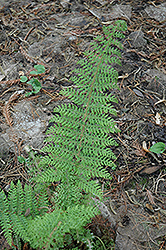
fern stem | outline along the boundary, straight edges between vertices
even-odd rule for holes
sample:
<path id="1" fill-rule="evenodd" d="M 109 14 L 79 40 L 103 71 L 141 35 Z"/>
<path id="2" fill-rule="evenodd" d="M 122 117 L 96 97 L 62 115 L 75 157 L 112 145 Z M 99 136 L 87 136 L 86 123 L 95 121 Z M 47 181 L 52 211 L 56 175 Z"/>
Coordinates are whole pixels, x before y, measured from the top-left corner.
<path id="1" fill-rule="evenodd" d="M 94 235 L 93 237 L 95 237 L 100 241 L 103 246 L 104 250 L 107 250 L 103 242 L 99 237 Z"/>
<path id="2" fill-rule="evenodd" d="M 83 119 L 83 124 L 81 133 L 80 138 L 80 142 L 78 146 L 78 154 L 77 154 L 79 157 L 81 148 L 82 141 L 83 140 L 81 140 L 84 134 L 85 128 L 85 127 L 84 123 L 87 116 L 87 114 L 89 106 L 91 96 L 93 89 L 94 82 L 95 82 L 98 70 L 102 61 L 102 57 L 98 64 L 96 70 L 95 74 L 93 78 L 93 81 L 92 81 L 89 95 L 88 100 L 86 107 L 85 112 Z"/>

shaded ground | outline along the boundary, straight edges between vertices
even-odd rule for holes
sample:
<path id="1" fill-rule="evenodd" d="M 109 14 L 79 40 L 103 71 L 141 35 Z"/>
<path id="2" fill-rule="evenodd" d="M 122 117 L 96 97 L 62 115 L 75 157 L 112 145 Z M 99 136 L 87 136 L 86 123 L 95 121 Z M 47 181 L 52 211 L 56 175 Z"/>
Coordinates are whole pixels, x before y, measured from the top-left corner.
<path id="1" fill-rule="evenodd" d="M 59 94 L 60 89 L 71 85 L 69 78 L 76 63 L 86 49 L 93 38 L 101 32 L 101 25 L 106 24 L 115 19 L 124 19 L 128 25 L 128 30 L 123 41 L 124 49 L 122 53 L 122 67 L 118 66 L 120 91 L 114 91 L 120 103 L 116 106 L 119 115 L 115 118 L 121 131 L 118 135 L 114 135 L 119 147 L 112 149 L 117 156 L 117 170 L 113 173 L 113 179 L 109 182 L 102 184 L 105 188 L 105 196 L 110 199 L 106 207 L 101 207 L 102 215 L 109 221 L 104 221 L 99 217 L 95 219 L 91 226 L 93 232 L 102 239 L 107 233 L 107 240 L 113 238 L 117 249 L 164 249 L 165 239 L 166 212 L 165 165 L 166 159 L 165 154 L 157 155 L 145 151 L 154 143 L 160 141 L 166 143 L 166 103 L 165 99 L 166 77 L 166 64 L 165 60 L 166 52 L 166 2 L 162 1 L 104 1 L 100 0 L 92 1 L 46 1 L 35 0 L 30 3 L 26 0 L 18 1 L 0 1 L 0 101 L 1 110 L 0 117 L 0 185 L 2 189 L 6 188 L 10 181 L 20 179 L 27 182 L 27 175 L 23 165 L 16 160 L 18 155 L 26 156 L 25 146 L 31 146 L 36 149 L 41 149 L 46 129 L 54 107 L 65 100 Z M 46 73 L 40 76 L 42 84 L 42 90 L 32 97 L 26 98 L 25 94 L 29 88 L 27 84 L 21 83 L 19 79 L 22 74 L 28 75 L 35 64 L 43 64 L 46 69 Z M 116 224 L 113 232 L 112 225 Z M 103 231 L 104 226 L 107 232 Z"/>

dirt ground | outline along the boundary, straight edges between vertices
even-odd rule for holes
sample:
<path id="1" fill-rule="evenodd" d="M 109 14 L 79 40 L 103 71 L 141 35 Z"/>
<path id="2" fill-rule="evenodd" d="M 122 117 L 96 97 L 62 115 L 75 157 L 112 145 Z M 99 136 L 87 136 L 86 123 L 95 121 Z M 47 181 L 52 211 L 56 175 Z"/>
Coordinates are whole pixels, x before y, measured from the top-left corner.
<path id="1" fill-rule="evenodd" d="M 42 148 L 46 129 L 55 106 L 65 101 L 59 93 L 62 87 L 71 86 L 69 79 L 72 71 L 75 67 L 77 61 L 83 56 L 82 52 L 88 48 L 92 39 L 101 32 L 101 25 L 106 25 L 114 20 L 121 19 L 127 21 L 128 29 L 122 42 L 124 47 L 122 54 L 122 66 L 117 66 L 119 77 L 119 90 L 114 91 L 119 102 L 116 106 L 118 115 L 115 119 L 121 131 L 113 136 L 120 146 L 112 149 L 117 157 L 116 161 L 117 169 L 112 173 L 113 179 L 102 184 L 107 202 L 101 205 L 102 217 L 95 218 L 89 226 L 95 235 L 101 238 L 106 245 L 108 249 L 124 250 L 165 249 L 166 245 L 165 239 L 166 225 L 166 154 L 157 154 L 148 152 L 149 147 L 160 141 L 166 143 L 166 102 L 165 98 L 166 82 L 166 2 L 161 0 L 148 1 L 126 0 L 113 1 L 103 0 L 32 0 L 0 0 L 0 7 L 0 151 L 0 189 L 6 189 L 12 180 L 18 180 L 27 181 L 27 174 L 23 164 L 19 163 L 17 157 L 21 155 L 27 158 L 26 145 L 36 150 Z M 20 83 L 20 76 L 25 74 L 28 78 L 30 72 L 37 63 L 45 66 L 46 72 L 39 77 L 43 87 L 40 92 L 29 97 L 24 97 L 30 88 L 26 83 Z M 3 236 L 1 236 L 0 249 L 5 249 L 7 245 Z M 109 241 L 113 240 L 114 244 L 109 247 Z"/>

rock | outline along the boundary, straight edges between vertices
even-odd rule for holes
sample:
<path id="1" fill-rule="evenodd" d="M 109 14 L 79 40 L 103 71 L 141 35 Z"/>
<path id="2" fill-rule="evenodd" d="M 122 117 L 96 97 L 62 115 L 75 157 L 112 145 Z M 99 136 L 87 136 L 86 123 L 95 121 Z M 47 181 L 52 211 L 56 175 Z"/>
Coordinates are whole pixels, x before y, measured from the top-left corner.
<path id="1" fill-rule="evenodd" d="M 145 47 L 147 43 L 147 42 L 144 38 L 144 33 L 140 30 L 133 32 L 129 35 L 129 40 L 132 46 L 137 49 L 141 49 Z"/>
<path id="2" fill-rule="evenodd" d="M 111 19 L 116 18 L 124 17 L 129 20 L 131 17 L 131 11 L 132 9 L 130 5 L 120 5 L 116 4 L 118 5 L 113 6 L 111 13 L 111 15 L 113 15 L 111 18 Z"/>
<path id="3" fill-rule="evenodd" d="M 156 6 L 158 7 L 152 6 L 151 5 L 147 7 L 146 8 L 145 10 L 148 15 L 152 18 L 156 19 L 157 21 L 161 21 L 160 22 L 165 20 L 166 23 L 166 3 L 161 3 L 163 4 Z"/>
<path id="4" fill-rule="evenodd" d="M 93 15 L 102 20 L 103 21 L 108 21 L 114 19 L 120 18 L 122 17 L 127 19 L 130 20 L 131 14 L 131 6 L 129 5 L 121 5 L 115 4 L 117 5 L 113 6 L 112 7 L 109 11 L 105 12 L 103 12 L 103 9 L 91 8 L 90 11 L 92 14 Z"/>
<path id="5" fill-rule="evenodd" d="M 146 88 L 151 91 L 155 92 L 161 95 L 162 96 L 163 96 L 163 92 L 165 88 L 166 84 L 166 73 L 165 75 L 162 71 L 155 69 L 149 69 L 143 73 L 143 79 L 147 81 L 149 83 Z"/>
<path id="6" fill-rule="evenodd" d="M 4 60 L 2 64 L 1 65 L 2 70 L 0 72 L 0 81 L 6 80 L 10 80 L 17 79 L 19 78 L 18 71 L 18 65 L 16 64 L 12 64 L 10 60 L 10 62 L 8 62 Z M 3 87 L 7 85 L 5 83 L 1 83 L 2 88 Z"/>
<path id="7" fill-rule="evenodd" d="M 61 0 L 60 2 L 61 6 L 65 9 L 69 9 L 70 4 L 70 0 Z"/>
<path id="8" fill-rule="evenodd" d="M 0 141 L 1 145 L 0 150 L 0 155 L 3 159 L 3 155 L 7 154 L 9 151 L 14 152 L 17 147 L 18 144 L 22 139 L 23 143 L 21 146 L 26 145 L 32 146 L 35 148 L 41 148 L 43 145 L 43 141 L 45 136 L 44 132 L 46 128 L 47 122 L 50 118 L 45 114 L 41 108 L 37 107 L 36 107 L 34 111 L 31 101 L 23 100 L 16 104 L 13 108 L 12 114 L 10 114 L 12 117 L 13 123 L 12 127 L 6 126 L 2 128 L 2 132 L 0 134 Z"/>

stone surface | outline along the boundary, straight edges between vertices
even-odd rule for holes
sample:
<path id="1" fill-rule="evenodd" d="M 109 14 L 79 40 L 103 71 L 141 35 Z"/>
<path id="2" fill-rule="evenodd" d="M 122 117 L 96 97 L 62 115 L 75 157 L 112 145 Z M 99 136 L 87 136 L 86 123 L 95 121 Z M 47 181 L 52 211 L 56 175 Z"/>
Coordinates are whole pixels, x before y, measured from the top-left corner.
<path id="1" fill-rule="evenodd" d="M 158 21 L 164 21 L 164 19 L 166 23 L 166 3 L 164 3 L 156 7 L 151 5 L 147 7 L 146 8 L 145 10 L 148 15 L 152 18 L 156 19 Z"/>
<path id="2" fill-rule="evenodd" d="M 144 38 L 144 33 L 140 30 L 132 32 L 129 36 L 129 40 L 132 46 L 137 49 L 142 49 L 146 46 L 147 42 Z"/>
<path id="3" fill-rule="evenodd" d="M 101 11 L 103 10 L 99 8 L 91 8 L 89 11 L 90 13 L 103 21 L 107 21 L 119 18 L 124 17 L 129 20 L 130 20 L 131 14 L 131 6 L 129 5 L 119 5 L 117 4 L 113 6 L 108 10 L 110 11 L 105 12 Z"/>
<path id="4" fill-rule="evenodd" d="M 0 134 L 0 141 L 1 145 L 0 150 L 0 155 L 3 159 L 3 155 L 7 153 L 9 150 L 13 152 L 14 152 L 18 145 L 18 142 L 23 141 L 22 146 L 25 145 L 32 146 L 35 148 L 40 148 L 42 147 L 45 134 L 43 133 L 46 129 L 46 127 L 48 123 L 49 118 L 43 111 L 40 107 L 34 108 L 31 102 L 26 100 L 23 100 L 15 105 L 13 108 L 11 116 L 13 121 L 13 123 L 12 127 L 6 126 L 0 127 L 2 127 L 2 131 Z"/>

